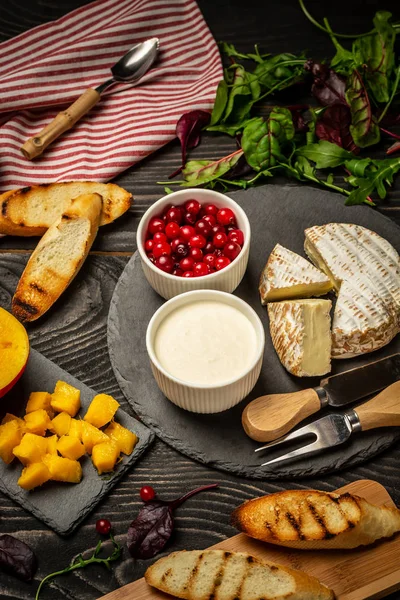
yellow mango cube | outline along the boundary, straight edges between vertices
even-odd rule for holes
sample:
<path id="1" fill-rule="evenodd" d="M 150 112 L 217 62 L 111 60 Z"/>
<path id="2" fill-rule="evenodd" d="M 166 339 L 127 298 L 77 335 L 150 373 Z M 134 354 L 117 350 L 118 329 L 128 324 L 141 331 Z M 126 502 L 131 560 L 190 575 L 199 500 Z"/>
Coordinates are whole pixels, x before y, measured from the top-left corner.
<path id="1" fill-rule="evenodd" d="M 48 437 L 46 438 L 47 442 L 47 453 L 57 455 L 57 448 L 58 436 L 56 435 L 52 435 L 54 436 Z"/>
<path id="2" fill-rule="evenodd" d="M 67 435 L 68 436 L 63 436 L 58 440 L 57 447 L 58 452 L 65 458 L 68 458 L 72 460 L 77 460 L 85 454 L 85 448 L 83 444 L 76 437 L 72 437 Z"/>
<path id="3" fill-rule="evenodd" d="M 40 462 L 45 454 L 48 452 L 48 439 L 32 433 L 25 433 L 22 438 L 19 445 L 15 446 L 13 451 L 14 455 L 25 465 L 33 463 Z"/>
<path id="4" fill-rule="evenodd" d="M 19 445 L 23 436 L 23 431 L 19 424 L 17 420 L 11 420 L 1 425 L 0 426 L 0 457 L 6 464 L 10 464 L 14 458 L 13 450 Z"/>
<path id="5" fill-rule="evenodd" d="M 127 455 L 131 454 L 138 440 L 137 436 L 132 432 L 118 423 L 113 420 L 104 432 L 107 435 L 117 444 L 120 451 L 121 452 Z"/>
<path id="6" fill-rule="evenodd" d="M 29 397 L 26 408 L 26 414 L 30 413 L 37 410 L 41 409 L 45 410 L 49 415 L 51 419 L 55 415 L 51 406 L 51 394 L 47 392 L 32 392 Z"/>
<path id="7" fill-rule="evenodd" d="M 20 418 L 15 415 L 8 413 L 6 413 L 1 422 L 1 425 L 5 424 L 11 421 L 16 421 L 23 432 L 24 434 L 26 430 L 26 425 L 24 420 Z"/>
<path id="8" fill-rule="evenodd" d="M 70 426 L 68 433 L 69 436 L 77 438 L 80 441 L 82 441 L 82 421 L 80 420 L 75 419 L 71 419 Z"/>
<path id="9" fill-rule="evenodd" d="M 119 454 L 119 449 L 117 444 L 113 441 L 109 439 L 107 442 L 103 442 L 98 444 L 93 447 L 92 456 L 92 460 L 93 464 L 97 470 L 99 475 L 105 472 L 109 472 L 114 470 L 115 464 L 118 458 Z"/>
<path id="10" fill-rule="evenodd" d="M 80 483 L 82 476 L 82 469 L 80 464 L 78 461 L 54 455 L 46 454 L 43 458 L 44 463 L 50 471 L 50 479 L 52 480 L 73 483 Z"/>
<path id="11" fill-rule="evenodd" d="M 43 409 L 39 409 L 25 415 L 24 420 L 26 424 L 26 431 L 37 435 L 44 436 L 47 430 L 52 430 L 52 424 L 49 416 L 47 412 Z"/>
<path id="12" fill-rule="evenodd" d="M 84 420 L 98 428 L 102 427 L 111 421 L 120 405 L 112 396 L 105 394 L 98 394 L 93 399 L 84 417 Z"/>
<path id="13" fill-rule="evenodd" d="M 80 401 L 80 390 L 62 381 L 57 381 L 51 400 L 51 407 L 56 412 L 67 412 L 73 418 L 78 412 L 81 406 Z"/>
<path id="14" fill-rule="evenodd" d="M 71 416 L 66 412 L 61 412 L 55 416 L 52 420 L 52 427 L 56 434 L 60 437 L 64 435 L 68 434 L 70 428 L 71 420 Z"/>
<path id="15" fill-rule="evenodd" d="M 44 463 L 40 462 L 38 463 L 33 463 L 24 468 L 18 481 L 19 486 L 26 490 L 31 490 L 41 485 L 50 479 L 50 471 Z"/>
<path id="16" fill-rule="evenodd" d="M 94 426 L 89 423 L 82 421 L 82 441 L 85 447 L 86 453 L 87 451 L 90 455 L 94 446 L 100 443 L 105 442 L 109 442 L 110 438 L 104 433 Z"/>

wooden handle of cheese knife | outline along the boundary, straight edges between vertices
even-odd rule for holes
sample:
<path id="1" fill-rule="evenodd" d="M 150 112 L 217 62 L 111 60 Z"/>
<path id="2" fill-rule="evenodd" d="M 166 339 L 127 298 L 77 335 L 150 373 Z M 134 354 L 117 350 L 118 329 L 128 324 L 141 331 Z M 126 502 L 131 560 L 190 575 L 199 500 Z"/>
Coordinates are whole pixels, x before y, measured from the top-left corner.
<path id="1" fill-rule="evenodd" d="M 400 380 L 389 386 L 372 399 L 356 407 L 354 410 L 357 414 L 363 431 L 381 427 L 392 426 L 400 426 Z"/>
<path id="2" fill-rule="evenodd" d="M 321 402 L 316 390 L 312 388 L 296 392 L 283 394 L 274 394 L 262 396 L 249 403 L 244 410 L 242 416 L 242 424 L 245 431 L 248 436 L 253 439 L 260 442 L 267 442 L 272 441 L 287 433 L 296 425 L 304 419 L 318 411 L 321 407 Z"/>
<path id="3" fill-rule="evenodd" d="M 50 145 L 55 140 L 63 133 L 73 127 L 78 120 L 88 112 L 91 108 L 97 104 L 100 99 L 100 95 L 95 89 L 89 88 L 69 107 L 65 110 L 61 112 L 39 133 L 33 137 L 27 140 L 21 148 L 21 152 L 26 158 L 30 160 L 42 154 L 46 147 Z"/>

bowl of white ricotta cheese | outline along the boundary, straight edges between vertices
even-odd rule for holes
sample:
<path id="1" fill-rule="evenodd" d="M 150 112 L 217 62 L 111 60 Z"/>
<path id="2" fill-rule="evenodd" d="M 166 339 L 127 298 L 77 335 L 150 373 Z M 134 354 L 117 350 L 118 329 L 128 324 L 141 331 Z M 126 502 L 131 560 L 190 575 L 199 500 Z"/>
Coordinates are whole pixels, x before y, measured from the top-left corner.
<path id="1" fill-rule="evenodd" d="M 197 290 L 178 295 L 165 303 L 155 313 L 149 323 L 146 336 L 146 345 L 153 373 L 159 387 L 166 397 L 181 408 L 198 413 L 217 413 L 228 409 L 237 404 L 248 395 L 255 385 L 260 374 L 265 344 L 264 328 L 257 314 L 246 302 L 231 294 L 213 290 Z"/>

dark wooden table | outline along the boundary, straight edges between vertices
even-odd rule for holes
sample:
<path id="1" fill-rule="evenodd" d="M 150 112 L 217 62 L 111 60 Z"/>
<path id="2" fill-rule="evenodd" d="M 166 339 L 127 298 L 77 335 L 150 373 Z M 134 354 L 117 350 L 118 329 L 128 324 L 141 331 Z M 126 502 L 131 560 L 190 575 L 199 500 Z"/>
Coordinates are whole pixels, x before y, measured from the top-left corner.
<path id="1" fill-rule="evenodd" d="M 75 555 L 88 548 L 94 548 L 98 539 L 94 526 L 97 519 L 103 517 L 110 519 L 117 539 L 123 545 L 128 526 L 140 507 L 139 490 L 143 484 L 152 484 L 162 498 L 173 498 L 196 486 L 217 481 L 221 484 L 218 491 L 193 498 L 176 512 L 176 530 L 170 550 L 204 548 L 236 533 L 229 523 L 229 516 L 234 506 L 251 497 L 288 488 L 314 488 L 332 490 L 357 479 L 372 478 L 386 486 L 396 503 L 400 506 L 399 470 L 400 448 L 394 447 L 359 467 L 319 479 L 271 482 L 247 480 L 210 469 L 189 459 L 157 440 L 151 450 L 69 538 L 62 539 L 7 497 L 0 494 L 0 533 L 17 534 L 34 548 L 39 560 L 39 569 L 34 583 L 27 584 L 0 573 L 0 599 L 33 599 L 38 580 L 50 572 L 66 566 Z M 131 410 L 119 389 L 111 368 L 106 344 L 106 320 L 113 289 L 135 247 L 135 233 L 138 221 L 149 205 L 163 193 L 155 182 L 164 179 L 179 163 L 180 151 L 176 140 L 117 179 L 118 183 L 133 193 L 136 201 L 128 215 L 101 235 L 77 279 L 51 313 L 29 328 L 32 346 L 96 390 L 114 394 L 127 412 Z M 199 0 L 199 5 L 216 39 L 235 43 L 243 51 L 250 51 L 256 41 L 267 52 L 299 52 L 303 50 L 318 59 L 332 55 L 331 41 L 304 18 L 295 0 L 268 1 L 264 0 Z M 142 576 L 150 561 L 132 561 L 126 552 L 110 573 L 98 565 L 58 579 L 43 591 L 43 598 L 55 600 L 93 600 L 120 586 Z M 54 19 L 87 2 L 83 0 L 31 0 L 28 5 L 22 0 L 3 0 L 0 4 L 0 42 L 38 24 Z M 328 16 L 333 28 L 344 32 L 367 31 L 375 10 L 388 9 L 400 20 L 399 1 L 337 0 L 333 3 L 313 2 L 308 5 L 317 18 Z M 28 258 L 33 241 L 7 237 L 0 241 L 0 305 L 8 308 L 18 279 Z M 234 143 L 228 137 L 208 135 L 193 155 L 199 158 L 216 158 L 228 153 Z M 400 183 L 389 193 L 389 200 L 379 210 L 400 224 Z"/>

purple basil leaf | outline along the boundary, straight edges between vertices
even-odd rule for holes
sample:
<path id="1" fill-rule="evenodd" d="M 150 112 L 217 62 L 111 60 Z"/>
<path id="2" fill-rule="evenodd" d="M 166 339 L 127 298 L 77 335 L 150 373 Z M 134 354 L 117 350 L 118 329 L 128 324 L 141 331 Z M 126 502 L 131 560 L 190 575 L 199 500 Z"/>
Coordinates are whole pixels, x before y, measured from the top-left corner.
<path id="1" fill-rule="evenodd" d="M 191 491 L 177 499 L 171 502 L 166 502 L 159 500 L 147 501 L 135 519 L 130 524 L 127 535 L 127 547 L 132 557 L 138 559 L 145 559 L 152 558 L 164 548 L 171 536 L 174 528 L 173 511 L 189 498 L 194 495 L 202 491 L 216 487 L 219 484 L 211 484 Z"/>
<path id="2" fill-rule="evenodd" d="M 338 103 L 341 104 L 347 104 L 345 95 L 346 87 L 346 80 L 331 69 L 327 65 L 310 60 L 305 63 L 304 68 L 312 74 L 314 80 L 311 89 L 312 93 L 322 106 L 327 106 Z"/>
<path id="3" fill-rule="evenodd" d="M 211 116 L 208 112 L 201 110 L 194 110 L 183 114 L 181 118 L 178 120 L 176 128 L 176 135 L 181 143 L 182 157 L 182 169 L 186 161 L 187 150 L 194 148 L 200 143 L 201 131 L 210 122 Z"/>
<path id="4" fill-rule="evenodd" d="M 224 178 L 229 179 L 235 179 L 244 177 L 249 174 L 253 172 L 253 168 L 248 164 L 244 155 L 244 153 L 239 159 L 235 165 L 224 175 Z"/>
<path id="5" fill-rule="evenodd" d="M 26 544 L 18 539 L 8 534 L 0 535 L 0 568 L 21 579 L 28 581 L 32 580 L 37 568 L 37 560 L 35 555 L 31 548 Z"/>
<path id="6" fill-rule="evenodd" d="M 326 109 L 318 119 L 316 125 L 315 132 L 318 138 L 322 140 L 326 140 L 352 152 L 356 152 L 359 150 L 354 142 L 350 132 L 351 118 L 351 112 L 349 106 L 342 104 L 334 104 Z"/>

